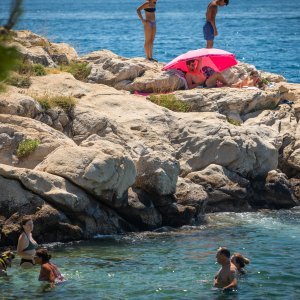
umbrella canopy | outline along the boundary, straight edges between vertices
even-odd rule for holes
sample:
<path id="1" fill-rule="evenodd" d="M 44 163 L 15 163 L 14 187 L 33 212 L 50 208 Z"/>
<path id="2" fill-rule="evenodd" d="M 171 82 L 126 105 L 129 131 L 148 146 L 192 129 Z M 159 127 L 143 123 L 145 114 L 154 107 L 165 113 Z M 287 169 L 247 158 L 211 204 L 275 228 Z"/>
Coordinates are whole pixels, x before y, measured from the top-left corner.
<path id="1" fill-rule="evenodd" d="M 216 71 L 220 72 L 229 68 L 237 64 L 234 54 L 220 49 L 210 48 L 212 49 L 202 48 L 203 49 L 192 50 L 185 53 L 177 57 L 163 67 L 163 70 L 178 69 L 187 72 L 188 70 L 186 65 L 186 61 L 196 59 L 202 58 L 202 66 L 208 66 Z"/>

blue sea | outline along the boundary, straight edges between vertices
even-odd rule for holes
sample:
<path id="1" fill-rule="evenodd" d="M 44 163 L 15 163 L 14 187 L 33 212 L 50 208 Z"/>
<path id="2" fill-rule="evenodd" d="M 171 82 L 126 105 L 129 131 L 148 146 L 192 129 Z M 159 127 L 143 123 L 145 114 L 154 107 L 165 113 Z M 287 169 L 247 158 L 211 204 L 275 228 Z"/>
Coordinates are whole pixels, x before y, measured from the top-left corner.
<path id="1" fill-rule="evenodd" d="M 61 245 L 50 245 L 53 261 L 69 281 L 50 290 L 45 284 L 38 282 L 39 267 L 37 266 L 30 270 L 20 270 L 19 259 L 16 259 L 13 268 L 9 270 L 9 278 L 0 278 L 0 299 L 44 299 L 63 300 L 121 299 L 148 300 L 157 299 L 172 300 L 176 299 L 199 300 L 265 300 L 298 300 L 300 293 L 300 254 L 300 209 L 288 211 L 249 213 L 224 213 L 207 216 L 208 224 L 198 227 L 185 227 L 173 232 L 159 233 L 148 232 L 121 236 L 100 236 L 93 240 L 77 242 Z M 216 249 L 220 246 L 226 246 L 233 252 L 240 252 L 248 257 L 251 261 L 246 274 L 240 278 L 238 291 L 226 293 L 212 287 L 213 278 L 219 268 L 215 258 Z"/>
<path id="2" fill-rule="evenodd" d="M 249 300 L 256 299 L 295 300 L 300 299 L 300 209 L 295 209 L 288 211 L 281 211 L 237 214 L 229 213 L 211 215 L 207 216 L 207 224 L 199 227 L 186 227 L 170 233 L 150 233 L 130 234 L 122 236 L 100 236 L 93 240 L 51 245 L 53 260 L 68 278 L 68 282 L 51 290 L 38 281 L 38 267 L 27 271 L 20 270 L 17 258 L 8 278 L 0 278 L 0 299 L 137 299 L 205 299 L 226 299 Z M 129 57 L 143 56 L 143 28 L 136 14 L 136 9 L 142 2 L 135 0 L 25 0 L 24 11 L 17 29 L 28 29 L 45 36 L 55 42 L 65 42 L 70 44 L 81 54 L 103 49 L 108 49 L 122 56 Z M 289 81 L 300 83 L 300 45 L 299 41 L 300 21 L 300 1 L 260 0 L 232 0 L 228 7 L 219 8 L 217 20 L 219 34 L 214 46 L 235 53 L 238 59 L 253 64 L 258 68 L 284 75 Z M 205 11 L 208 1 L 184 0 L 157 0 L 157 35 L 155 41 L 155 58 L 166 63 L 185 51 L 204 47 L 202 29 Z M 251 259 L 247 274 L 240 279 L 238 292 L 224 293 L 212 287 L 212 280 L 219 267 L 215 263 L 215 251 L 220 246 L 226 246 L 234 252 L 241 252 Z M 10 1 L 2 0 L 0 4 L 0 18 L 2 25 L 6 16 Z"/>
<path id="3" fill-rule="evenodd" d="M 119 55 L 129 57 L 144 56 L 143 47 L 144 38 L 143 27 L 136 13 L 136 8 L 144 2 L 135 0 L 24 0 L 24 11 L 21 22 L 17 25 L 17 29 L 29 29 L 39 34 L 45 35 L 53 41 L 70 43 L 81 54 L 101 49 L 109 49 Z M 229 6 L 219 8 L 217 23 L 219 34 L 215 41 L 215 47 L 233 52 L 239 60 L 254 64 L 257 68 L 284 75 L 289 81 L 300 83 L 300 1 L 264 0 L 230 0 Z M 157 0 L 157 31 L 154 57 L 160 61 L 167 62 L 188 50 L 201 48 L 205 46 L 202 30 L 208 0 Z M 0 5 L 0 17 L 2 25 L 8 8 L 9 0 L 1 0 Z"/>

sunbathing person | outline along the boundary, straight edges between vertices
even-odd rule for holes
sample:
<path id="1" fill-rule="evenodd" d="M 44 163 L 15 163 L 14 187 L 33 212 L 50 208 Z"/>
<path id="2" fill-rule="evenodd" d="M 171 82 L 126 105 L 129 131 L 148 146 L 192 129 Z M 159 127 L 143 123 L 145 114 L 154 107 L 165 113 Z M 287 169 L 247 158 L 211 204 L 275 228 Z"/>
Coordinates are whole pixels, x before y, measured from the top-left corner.
<path id="1" fill-rule="evenodd" d="M 244 87 L 257 87 L 263 89 L 267 86 L 263 83 L 263 81 L 256 70 L 252 71 L 251 71 L 250 75 L 245 78 L 246 79 L 240 80 L 236 83 L 232 84 L 231 87 L 241 88 Z"/>
<path id="2" fill-rule="evenodd" d="M 224 77 L 218 72 L 216 72 L 212 69 L 208 67 L 202 67 L 202 59 L 198 59 L 200 60 L 190 60 L 186 61 L 186 64 L 188 71 L 186 75 L 186 79 L 187 83 L 189 89 L 192 89 L 198 86 L 208 87 L 209 88 L 216 87 L 218 86 L 218 82 L 220 82 L 222 86 L 228 86 L 228 84 Z"/>

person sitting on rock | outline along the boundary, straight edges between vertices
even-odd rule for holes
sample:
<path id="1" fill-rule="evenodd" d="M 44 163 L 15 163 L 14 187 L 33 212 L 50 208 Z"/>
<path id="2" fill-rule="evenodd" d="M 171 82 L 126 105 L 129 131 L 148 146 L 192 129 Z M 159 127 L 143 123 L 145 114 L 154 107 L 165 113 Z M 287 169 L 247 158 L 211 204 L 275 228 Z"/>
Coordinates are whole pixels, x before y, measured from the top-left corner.
<path id="1" fill-rule="evenodd" d="M 215 277 L 214 282 L 214 287 L 221 288 L 224 290 L 231 290 L 236 288 L 237 286 L 237 269 L 235 265 L 231 262 L 230 257 L 230 252 L 227 248 L 223 247 L 220 247 L 217 251 L 216 258 L 218 263 L 222 266 Z"/>
<path id="2" fill-rule="evenodd" d="M 244 269 L 245 265 L 249 264 L 250 262 L 250 260 L 241 254 L 239 253 L 234 253 L 231 257 L 231 261 L 236 267 L 239 274 L 242 275 L 246 273 Z"/>
<path id="3" fill-rule="evenodd" d="M 192 59 L 194 60 L 190 60 L 186 61 L 186 64 L 188 71 L 186 74 L 186 78 L 187 84 L 189 89 L 192 89 L 198 86 L 209 87 L 207 88 L 217 87 L 219 82 L 220 82 L 222 86 L 228 86 L 228 84 L 224 77 L 218 72 L 216 72 L 212 69 L 206 66 L 202 67 L 202 59 L 196 60 Z"/>
<path id="4" fill-rule="evenodd" d="M 249 76 L 242 80 L 240 80 L 236 83 L 232 84 L 231 87 L 235 87 L 239 88 L 246 87 L 257 87 L 261 89 L 264 89 L 266 86 L 262 79 L 256 70 L 254 70 L 250 72 Z"/>

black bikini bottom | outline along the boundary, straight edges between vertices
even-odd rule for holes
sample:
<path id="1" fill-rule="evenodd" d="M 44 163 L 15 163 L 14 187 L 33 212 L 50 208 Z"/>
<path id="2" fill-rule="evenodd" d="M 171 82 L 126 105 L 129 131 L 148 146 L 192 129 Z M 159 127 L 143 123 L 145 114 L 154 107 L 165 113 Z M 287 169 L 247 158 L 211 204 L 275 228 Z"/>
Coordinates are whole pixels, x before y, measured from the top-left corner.
<path id="1" fill-rule="evenodd" d="M 23 259 L 22 257 L 20 264 L 21 265 L 26 262 L 31 263 L 33 265 L 35 264 L 31 261 L 33 260 L 27 259 Z"/>

